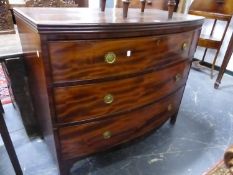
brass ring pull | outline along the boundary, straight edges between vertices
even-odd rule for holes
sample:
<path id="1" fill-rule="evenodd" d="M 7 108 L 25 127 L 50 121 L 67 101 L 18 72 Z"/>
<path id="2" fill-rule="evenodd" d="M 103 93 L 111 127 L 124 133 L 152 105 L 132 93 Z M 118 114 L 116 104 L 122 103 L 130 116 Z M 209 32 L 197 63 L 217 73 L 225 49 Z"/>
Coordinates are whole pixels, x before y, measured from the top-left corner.
<path id="1" fill-rule="evenodd" d="M 170 112 L 172 109 L 172 104 L 169 104 L 167 110 Z"/>
<path id="2" fill-rule="evenodd" d="M 110 52 L 106 54 L 105 57 L 105 62 L 109 64 L 113 64 L 116 60 L 116 58 L 117 58 L 115 53 L 111 52 Z"/>
<path id="3" fill-rule="evenodd" d="M 103 138 L 106 139 L 107 139 L 111 138 L 112 134 L 110 131 L 105 131 L 103 134 Z"/>
<path id="4" fill-rule="evenodd" d="M 175 77 L 175 81 L 177 82 L 181 80 L 182 76 L 181 78 L 181 74 L 178 73 Z"/>
<path id="5" fill-rule="evenodd" d="M 107 104 L 111 104 L 114 100 L 114 98 L 112 94 L 108 94 L 104 96 L 104 102 Z"/>
<path id="6" fill-rule="evenodd" d="M 186 50 L 188 45 L 187 44 L 185 41 L 182 45 L 182 50 L 185 51 Z"/>

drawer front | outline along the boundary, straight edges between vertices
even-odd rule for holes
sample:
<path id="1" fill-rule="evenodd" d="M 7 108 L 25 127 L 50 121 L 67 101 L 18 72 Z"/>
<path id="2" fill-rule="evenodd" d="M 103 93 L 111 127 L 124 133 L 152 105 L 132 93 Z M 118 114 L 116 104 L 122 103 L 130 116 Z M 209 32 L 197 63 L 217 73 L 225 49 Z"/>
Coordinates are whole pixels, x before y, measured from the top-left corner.
<path id="1" fill-rule="evenodd" d="M 138 76 L 133 78 L 120 80 L 110 81 L 102 83 L 90 84 L 76 86 L 62 87 L 54 89 L 54 95 L 56 114 L 58 122 L 71 122 L 101 118 L 110 115 L 131 110 L 136 108 L 158 100 L 171 93 L 178 88 L 185 84 L 190 65 L 190 62 L 186 61 L 154 72 Z"/>
<path id="2" fill-rule="evenodd" d="M 142 37 L 134 39 L 117 39 L 113 40 L 89 41 L 91 40 L 83 41 L 54 41 L 49 43 L 49 47 L 53 80 L 55 82 L 69 82 L 85 80 L 104 78 L 123 75 L 127 74 L 131 74 L 149 69 L 161 63 L 165 64 L 177 61 L 177 55 L 179 59 L 186 59 L 188 55 L 190 45 L 193 32 L 186 33 L 152 37 Z"/>
<path id="3" fill-rule="evenodd" d="M 91 153 L 95 153 L 125 142 L 142 135 L 150 131 L 164 123 L 166 120 L 177 112 L 182 97 L 183 89 L 185 88 L 181 88 L 181 89 L 171 96 L 159 102 L 123 115 L 116 116 L 113 118 L 96 122 L 92 122 L 75 126 L 65 127 L 59 129 L 58 132 L 59 137 L 61 146 L 62 158 L 66 160 L 75 157 L 80 157 L 90 155 Z"/>

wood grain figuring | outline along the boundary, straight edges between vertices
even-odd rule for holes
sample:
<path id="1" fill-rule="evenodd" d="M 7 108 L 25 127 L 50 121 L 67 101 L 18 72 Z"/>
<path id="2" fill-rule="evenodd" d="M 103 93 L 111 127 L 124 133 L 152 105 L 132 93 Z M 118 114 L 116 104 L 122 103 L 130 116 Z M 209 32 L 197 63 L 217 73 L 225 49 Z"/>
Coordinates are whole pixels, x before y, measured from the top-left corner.
<path id="1" fill-rule="evenodd" d="M 189 67 L 190 62 L 185 62 L 172 67 L 144 75 L 129 79 L 115 81 L 102 83 L 77 86 L 66 87 L 56 88 L 54 90 L 55 105 L 57 116 L 58 122 L 72 122 L 86 120 L 96 118 L 100 118 L 117 112 L 130 110 L 152 102 L 158 100 L 166 95 L 171 93 L 177 89 L 185 84 Z M 108 94 L 112 94 L 114 98 L 113 104 L 104 104 L 104 96 Z M 183 78 L 176 83 L 176 76 L 179 75 Z"/>
<path id="2" fill-rule="evenodd" d="M 70 159 L 74 157 L 74 155 L 80 157 L 86 156 L 92 153 L 101 151 L 130 140 L 144 134 L 165 122 L 165 121 L 175 113 L 179 105 L 183 91 L 183 87 L 174 95 L 155 104 L 149 106 L 142 109 L 133 111 L 129 113 L 118 116 L 115 118 L 106 120 L 99 122 L 94 122 L 86 124 L 75 126 L 60 128 L 58 132 L 59 132 L 60 141 L 62 150 L 62 159 Z M 112 137 L 108 139 L 103 139 L 103 133 L 109 130 L 112 134 Z M 168 104 L 173 106 L 172 110 L 168 112 Z"/>
<path id="3" fill-rule="evenodd" d="M 202 17 L 178 14 L 174 13 L 172 19 L 168 20 L 168 13 L 164 11 L 146 9 L 143 14 L 137 9 L 129 9 L 127 20 L 122 18 L 122 9 L 105 9 L 104 14 L 100 9 L 52 8 L 19 8 L 14 10 L 25 55 L 25 62 L 28 70 L 30 86 L 37 115 L 47 143 L 52 149 L 52 153 L 59 165 L 60 175 L 68 175 L 71 167 L 74 162 L 92 154 L 105 150 L 147 134 L 170 119 L 171 124 L 175 123 L 191 63 L 198 39 L 203 21 Z M 108 62 L 104 56 L 108 54 Z"/>
<path id="4" fill-rule="evenodd" d="M 187 58 L 189 49 L 183 50 L 182 48 L 183 42 L 190 46 L 192 33 L 191 31 L 186 33 L 157 37 L 145 37 L 133 39 L 106 40 L 96 41 L 84 41 L 49 42 L 52 72 L 54 82 L 57 83 L 67 81 L 77 81 L 89 79 L 96 79 L 133 73 L 147 69 L 150 69 L 162 62 L 166 62 L 166 59 L 171 58 L 169 63 L 177 61 L 177 59 L 182 59 Z M 105 63 L 105 55 L 110 52 L 116 53 L 116 61 L 112 64 Z"/>

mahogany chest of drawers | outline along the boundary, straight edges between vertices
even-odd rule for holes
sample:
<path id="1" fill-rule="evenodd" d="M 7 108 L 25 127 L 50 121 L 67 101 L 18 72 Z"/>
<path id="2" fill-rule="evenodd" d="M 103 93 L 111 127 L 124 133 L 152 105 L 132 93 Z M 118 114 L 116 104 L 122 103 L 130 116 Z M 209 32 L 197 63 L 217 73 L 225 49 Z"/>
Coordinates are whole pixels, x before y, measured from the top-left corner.
<path id="1" fill-rule="evenodd" d="M 77 9 L 18 8 L 14 10 L 16 18 L 21 41 L 25 55 L 25 62 L 29 76 L 30 88 L 38 120 L 42 129 L 46 141 L 59 166 L 61 175 L 68 174 L 70 168 L 75 161 L 91 154 L 102 151 L 144 135 L 157 128 L 169 119 L 174 123 L 176 118 L 190 68 L 191 60 L 195 50 L 203 19 L 198 17 L 175 14 L 173 19 L 167 20 L 167 12 L 156 10 L 148 10 L 142 15 L 138 9 L 129 9 L 128 19 L 123 19 L 121 9 L 109 9 L 104 12 L 91 9 Z"/>

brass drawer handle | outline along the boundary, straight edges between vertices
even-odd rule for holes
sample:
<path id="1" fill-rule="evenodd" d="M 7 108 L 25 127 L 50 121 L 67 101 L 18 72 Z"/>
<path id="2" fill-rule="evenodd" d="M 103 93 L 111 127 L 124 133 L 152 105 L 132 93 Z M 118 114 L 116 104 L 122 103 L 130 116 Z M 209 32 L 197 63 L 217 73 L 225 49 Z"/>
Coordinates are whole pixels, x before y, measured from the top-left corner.
<path id="1" fill-rule="evenodd" d="M 115 53 L 111 52 L 110 52 L 106 54 L 105 57 L 105 62 L 109 64 L 113 64 L 116 60 L 116 58 L 117 58 Z"/>
<path id="2" fill-rule="evenodd" d="M 188 46 L 186 42 L 185 41 L 182 45 L 182 50 L 185 51 L 186 50 Z"/>
<path id="3" fill-rule="evenodd" d="M 107 139 L 111 138 L 112 134 L 110 131 L 105 131 L 103 134 L 103 138 L 106 139 Z"/>
<path id="4" fill-rule="evenodd" d="M 172 104 L 169 104 L 167 109 L 169 112 L 172 111 L 172 107 L 173 109 Z"/>
<path id="5" fill-rule="evenodd" d="M 104 96 L 104 102 L 107 104 L 111 104 L 114 100 L 114 98 L 112 94 L 108 94 Z"/>
<path id="6" fill-rule="evenodd" d="M 181 80 L 182 77 L 181 74 L 178 73 L 175 77 L 175 81 L 177 82 Z"/>

